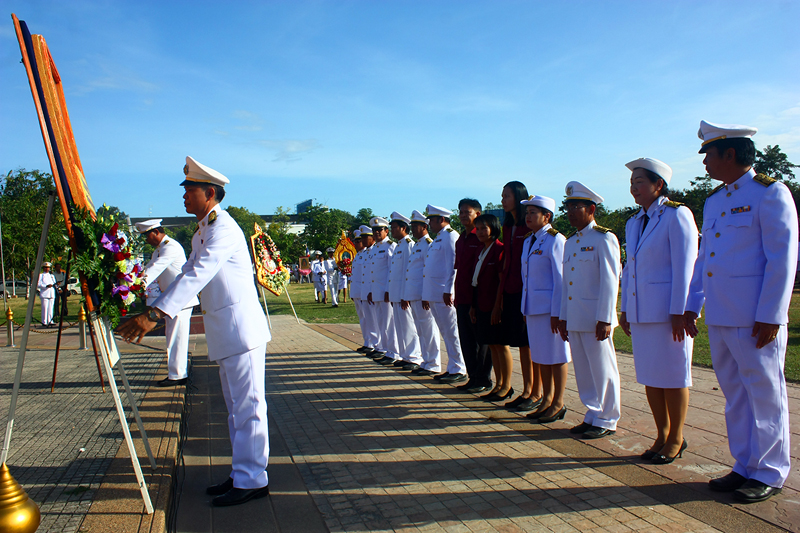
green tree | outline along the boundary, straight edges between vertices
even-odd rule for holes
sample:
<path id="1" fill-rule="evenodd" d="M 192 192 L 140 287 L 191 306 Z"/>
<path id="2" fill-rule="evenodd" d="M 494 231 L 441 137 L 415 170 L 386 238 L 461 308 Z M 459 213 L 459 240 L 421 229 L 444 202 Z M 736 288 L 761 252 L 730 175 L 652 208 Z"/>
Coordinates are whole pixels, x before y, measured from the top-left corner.
<path id="1" fill-rule="evenodd" d="M 375 216 L 371 208 L 361 208 L 359 210 L 354 218 L 354 222 L 351 230 L 357 229 L 361 225 L 370 226 L 370 219 Z"/>
<path id="2" fill-rule="evenodd" d="M 275 212 L 275 216 L 267 228 L 267 232 L 270 236 L 278 249 L 284 262 L 289 263 L 295 263 L 299 257 L 305 255 L 305 248 L 297 235 L 289 232 L 290 226 L 289 212 L 287 208 L 282 207 L 278 207 Z"/>
<path id="3" fill-rule="evenodd" d="M 188 257 L 192 249 L 192 240 L 194 233 L 198 230 L 198 225 L 196 221 L 192 221 L 190 224 L 178 227 L 174 229 L 170 228 L 165 228 L 165 232 L 179 242 L 184 249 Z"/>
<path id="4" fill-rule="evenodd" d="M 241 228 L 249 242 L 250 237 L 255 233 L 254 229 L 254 225 L 257 224 L 262 227 L 264 226 L 265 222 L 261 216 L 243 207 L 238 207 L 230 206 L 225 209 Z"/>
<path id="5" fill-rule="evenodd" d="M 781 151 L 779 145 L 771 146 L 768 144 L 764 151 L 757 150 L 755 159 L 754 168 L 757 172 L 785 182 L 793 182 L 795 178 L 793 168 L 798 168 L 799 165 L 794 164 L 788 161 L 787 155 Z"/>
<path id="6" fill-rule="evenodd" d="M 302 219 L 307 225 L 300 239 L 312 249 L 323 251 L 328 247 L 335 247 L 343 231 L 347 232 L 355 225 L 355 217 L 346 211 L 330 208 L 318 204 L 312 206 L 301 215 Z"/>

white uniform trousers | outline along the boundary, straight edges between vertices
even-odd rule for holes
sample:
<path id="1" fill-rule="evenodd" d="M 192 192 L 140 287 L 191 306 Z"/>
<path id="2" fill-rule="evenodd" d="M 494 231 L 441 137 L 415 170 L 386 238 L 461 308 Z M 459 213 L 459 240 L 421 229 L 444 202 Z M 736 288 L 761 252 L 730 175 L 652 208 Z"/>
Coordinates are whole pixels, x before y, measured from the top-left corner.
<path id="1" fill-rule="evenodd" d="M 232 450 L 232 471 L 230 475 L 235 488 L 248 489 L 260 488 L 268 485 L 267 468 L 269 452 L 267 405 L 265 394 L 265 361 L 266 343 L 248 352 L 218 360 L 222 390 L 229 415 L 227 419 Z"/>
<path id="2" fill-rule="evenodd" d="M 415 300 L 409 302 L 417 332 L 423 362 L 419 365 L 423 368 L 437 373 L 441 371 L 441 362 L 440 335 L 431 311 L 423 309 L 421 300 Z"/>
<path id="3" fill-rule="evenodd" d="M 588 408 L 583 421 L 597 427 L 614 430 L 620 417 L 620 380 L 613 340 L 613 328 L 612 335 L 604 341 L 597 341 L 595 332 L 569 331 L 569 341 L 579 395 L 582 403 Z"/>
<path id="4" fill-rule="evenodd" d="M 410 308 L 403 310 L 399 302 L 390 304 L 393 312 L 393 319 L 395 327 L 400 359 L 412 363 L 419 364 L 423 362 L 421 354 L 420 344 Z"/>
<path id="5" fill-rule="evenodd" d="M 450 374 L 467 374 L 466 366 L 461 349 L 457 326 L 457 314 L 455 306 L 448 306 L 443 302 L 430 302 L 430 308 L 440 333 L 444 341 L 448 356 L 447 372 Z"/>
<path id="6" fill-rule="evenodd" d="M 328 283 L 330 295 L 330 301 L 331 305 L 338 305 L 338 289 L 337 284 L 332 281 Z"/>
<path id="7" fill-rule="evenodd" d="M 174 380 L 186 378 L 188 375 L 188 348 L 192 307 L 188 307 L 177 314 L 175 318 L 165 317 L 165 334 L 167 347 L 168 361 L 168 379 Z"/>
<path id="8" fill-rule="evenodd" d="M 375 328 L 380 334 L 379 350 L 386 352 L 386 356 L 395 359 L 399 358 L 397 338 L 395 331 L 392 309 L 390 303 L 383 301 L 375 302 L 373 306 L 376 320 Z"/>
<path id="9" fill-rule="evenodd" d="M 362 299 L 361 302 L 367 325 L 367 337 L 370 342 L 371 343 L 366 345 L 378 350 L 381 343 L 381 335 L 377 327 L 376 307 L 374 304 L 370 304 L 367 299 Z"/>
<path id="10" fill-rule="evenodd" d="M 790 472 L 790 439 L 788 403 L 784 372 L 785 355 L 788 337 L 787 327 L 782 325 L 775 340 L 761 349 L 756 349 L 756 338 L 752 337 L 752 327 L 708 326 L 708 335 L 713 366 L 726 401 L 725 412 L 730 451 L 735 461 L 733 471 L 749 479 L 755 479 L 773 487 L 782 487 Z"/>
<path id="11" fill-rule="evenodd" d="M 367 324 L 367 321 L 363 307 L 365 304 L 359 299 L 352 299 L 354 306 L 356 310 L 359 322 L 363 341 L 362 346 L 373 347 L 368 343 L 370 343 L 369 334 L 369 328 Z"/>
<path id="12" fill-rule="evenodd" d="M 55 298 L 40 298 L 41 302 L 41 319 L 43 325 L 48 325 L 52 323 L 53 317 L 53 313 Z"/>

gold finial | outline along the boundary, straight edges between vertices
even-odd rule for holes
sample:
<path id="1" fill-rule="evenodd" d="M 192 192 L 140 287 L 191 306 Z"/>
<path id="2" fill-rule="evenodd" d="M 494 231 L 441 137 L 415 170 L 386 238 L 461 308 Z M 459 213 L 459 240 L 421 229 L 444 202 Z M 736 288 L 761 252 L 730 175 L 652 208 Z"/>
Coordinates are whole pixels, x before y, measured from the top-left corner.
<path id="1" fill-rule="evenodd" d="M 0 466 L 0 531 L 8 533 L 34 533 L 40 524 L 41 518 L 40 510 L 34 501 L 30 499 L 25 491 L 13 477 L 5 463 Z"/>
<path id="2" fill-rule="evenodd" d="M 12 321 L 13 319 L 13 312 L 11 308 L 9 307 L 6 312 L 6 317 L 8 321 Z"/>
<path id="3" fill-rule="evenodd" d="M 79 321 L 82 322 L 86 322 L 86 316 L 85 309 L 82 307 L 81 306 L 79 313 Z"/>

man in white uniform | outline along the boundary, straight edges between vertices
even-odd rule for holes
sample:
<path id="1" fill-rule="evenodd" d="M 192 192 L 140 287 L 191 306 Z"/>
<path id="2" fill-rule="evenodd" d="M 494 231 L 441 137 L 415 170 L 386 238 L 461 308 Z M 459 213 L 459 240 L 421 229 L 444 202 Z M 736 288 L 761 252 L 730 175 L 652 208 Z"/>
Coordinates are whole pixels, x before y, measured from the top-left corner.
<path id="1" fill-rule="evenodd" d="M 225 482 L 207 488 L 207 493 L 217 497 L 212 500 L 214 506 L 235 505 L 270 494 L 266 469 L 269 452 L 267 409 L 265 394 L 265 358 L 266 346 L 271 337 L 255 286 L 248 244 L 238 224 L 218 204 L 225 194 L 224 185 L 230 182 L 224 175 L 187 157 L 184 172 L 186 179 L 180 184 L 185 188 L 184 203 L 187 212 L 197 217 L 199 227 L 192 240 L 192 252 L 181 273 L 145 313 L 136 316 L 117 329 L 124 340 L 140 342 L 145 333 L 151 330 L 162 316 L 176 317 L 202 290 L 203 315 L 210 360 L 219 362 L 222 390 L 228 411 L 228 426 L 232 449 L 232 473 Z"/>
<path id="2" fill-rule="evenodd" d="M 159 289 L 162 294 L 181 272 L 182 267 L 186 262 L 185 252 L 177 241 L 167 236 L 161 225 L 162 218 L 135 223 L 136 228 L 144 237 L 147 243 L 155 248 L 150 261 L 145 268 L 145 277 L 148 286 L 155 284 Z M 167 316 L 165 320 L 165 331 L 168 359 L 168 377 L 157 382 L 158 386 L 165 387 L 187 384 L 188 379 L 188 350 L 191 316 L 193 307 L 200 304 L 197 298 L 193 298 L 174 318 Z M 157 297 L 152 297 L 148 291 L 147 302 L 150 306 Z"/>
<path id="3" fill-rule="evenodd" d="M 751 138 L 758 129 L 745 126 L 710 124 L 702 120 L 698 136 L 704 141 L 700 153 L 705 153 L 704 165 L 709 176 L 723 183 L 709 194 L 705 204 L 701 244 L 692 279 L 686 315 L 689 335 L 697 335 L 695 321 L 704 303 L 713 367 L 726 400 L 725 412 L 730 451 L 735 461 L 732 473 L 708 482 L 712 491 L 733 492 L 736 499 L 745 503 L 759 502 L 779 493 L 790 472 L 790 439 L 788 403 L 784 372 L 788 316 L 798 244 L 797 213 L 791 193 L 784 184 L 754 171 L 755 147 Z"/>
<path id="4" fill-rule="evenodd" d="M 370 252 L 369 263 L 371 280 L 370 291 L 367 298 L 374 309 L 375 322 L 374 326 L 380 337 L 378 349 L 385 354 L 381 359 L 375 359 L 380 365 L 391 365 L 400 358 L 391 305 L 389 301 L 388 286 L 389 270 L 393 253 L 396 245 L 388 238 L 388 221 L 381 217 L 373 217 L 370 222 L 375 243 Z"/>
<path id="5" fill-rule="evenodd" d="M 322 263 L 326 273 L 326 282 L 330 292 L 332 304 L 332 307 L 338 307 L 338 281 L 336 278 L 337 272 L 337 265 L 333 256 L 336 249 L 330 247 L 326 249 L 327 257 Z"/>
<path id="6" fill-rule="evenodd" d="M 367 345 L 367 336 L 364 323 L 364 316 L 360 301 L 361 295 L 360 279 L 361 275 L 361 263 L 359 259 L 359 254 L 363 249 L 363 247 L 360 228 L 353 231 L 353 241 L 356 252 L 351 264 L 351 268 L 350 285 L 351 283 L 350 295 L 357 313 L 362 334 L 363 345 L 355 351 L 361 353 L 365 353 L 371 349 Z"/>
<path id="7" fill-rule="evenodd" d="M 415 243 L 408 234 L 410 219 L 397 212 L 392 212 L 390 224 L 392 236 L 397 242 L 391 260 L 388 284 L 388 291 L 400 356 L 394 364 L 410 371 L 418 369 L 422 360 L 419 341 L 411 310 L 407 305 L 404 309 L 401 303 L 403 296 L 403 287 L 407 277 L 406 272 L 409 257 Z"/>
<path id="8" fill-rule="evenodd" d="M 593 218 L 597 204 L 602 203 L 603 198 L 581 183 L 573 181 L 566 185 L 566 205 L 569 222 L 577 230 L 568 236 L 564 248 L 562 290 L 559 328 L 562 338 L 569 341 L 575 375 L 581 401 L 587 408 L 584 421 L 569 431 L 574 434 L 580 434 L 587 439 L 598 439 L 614 433 L 620 416 L 620 381 L 612 332 L 618 324 L 616 310 L 620 273 L 620 250 L 617 238 L 609 229 L 598 226 Z"/>
<path id="9" fill-rule="evenodd" d="M 56 290 L 56 280 L 54 276 L 50 271 L 51 263 L 45 261 L 42 265 L 42 271 L 40 274 L 37 285 L 39 292 L 41 303 L 41 317 L 42 325 L 46 327 L 53 325 L 53 313 Z"/>
<path id="10" fill-rule="evenodd" d="M 413 248 L 407 261 L 406 273 L 407 277 L 403 287 L 402 307 L 411 310 L 419 341 L 423 361 L 418 369 L 412 370 L 412 374 L 427 376 L 437 375 L 441 370 L 440 336 L 431 310 L 422 307 L 422 294 L 425 258 L 429 247 L 434 241 L 428 234 L 428 220 L 419 210 L 413 210 L 410 223 L 412 234 L 417 241 Z"/>
<path id="11" fill-rule="evenodd" d="M 368 226 L 361 224 L 360 228 L 363 248 L 357 255 L 360 263 L 360 281 L 361 307 L 364 314 L 364 322 L 362 326 L 362 333 L 366 339 L 365 344 L 369 349 L 363 351 L 366 357 L 376 360 L 383 358 L 386 354 L 378 348 L 382 337 L 376 326 L 376 313 L 375 306 L 367 300 L 371 290 L 371 254 L 375 244 L 372 229 Z"/>
<path id="12" fill-rule="evenodd" d="M 314 251 L 315 259 L 311 264 L 312 277 L 314 281 L 315 293 L 316 302 L 327 303 L 327 273 L 322 258 L 322 253 L 319 251 Z"/>
<path id="13" fill-rule="evenodd" d="M 450 210 L 428 204 L 427 209 L 430 229 L 437 234 L 433 242 L 428 248 L 424 265 L 422 297 L 422 307 L 431 311 L 444 342 L 448 355 L 448 364 L 446 373 L 433 377 L 443 383 L 456 383 L 466 381 L 466 367 L 461 349 L 457 326 L 457 315 L 453 297 L 456 272 L 455 267 L 455 245 L 459 235 L 449 224 Z"/>

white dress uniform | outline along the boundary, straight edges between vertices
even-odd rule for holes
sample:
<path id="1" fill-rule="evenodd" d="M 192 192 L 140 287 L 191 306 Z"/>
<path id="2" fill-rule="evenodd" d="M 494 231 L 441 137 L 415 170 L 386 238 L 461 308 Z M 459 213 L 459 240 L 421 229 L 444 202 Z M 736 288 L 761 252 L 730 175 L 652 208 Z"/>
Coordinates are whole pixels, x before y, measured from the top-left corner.
<path id="1" fill-rule="evenodd" d="M 366 345 L 378 350 L 381 342 L 381 332 L 377 326 L 376 306 L 368 302 L 368 297 L 371 290 L 371 255 L 375 246 L 374 244 L 362 250 L 363 254 L 361 289 L 361 297 L 362 308 L 366 319 L 368 338 L 371 342 Z"/>
<path id="2" fill-rule="evenodd" d="M 374 328 L 372 324 L 372 313 L 367 309 L 368 305 L 366 301 L 367 294 L 364 291 L 364 270 L 366 266 L 366 260 L 368 253 L 366 248 L 362 248 L 356 255 L 352 263 L 351 283 L 350 294 L 359 318 L 359 322 L 363 340 L 363 345 L 372 348 L 376 348 L 377 344 L 377 337 L 374 332 Z"/>
<path id="3" fill-rule="evenodd" d="M 438 233 L 428 248 L 424 264 L 422 296 L 422 300 L 429 302 L 431 311 L 444 342 L 448 355 L 447 373 L 452 374 L 466 374 L 466 366 L 461 349 L 457 326 L 457 315 L 455 306 L 447 306 L 442 299 L 445 293 L 454 294 L 455 272 L 455 244 L 460 234 L 448 225 Z"/>
<path id="4" fill-rule="evenodd" d="M 407 262 L 406 271 L 407 276 L 403 288 L 403 295 L 402 299 L 409 302 L 420 345 L 421 355 L 423 362 L 419 364 L 424 369 L 437 373 L 441 371 L 441 360 L 440 337 L 432 312 L 422 307 L 422 295 L 424 263 L 429 246 L 434 242 L 430 236 L 426 235 L 413 246 Z"/>
<path id="5" fill-rule="evenodd" d="M 46 273 L 40 273 L 37 285 L 39 292 L 41 303 L 41 320 L 43 325 L 50 325 L 53 321 L 53 311 L 55 299 L 55 287 L 48 287 L 48 285 L 55 285 L 56 280 L 53 274 L 49 272 Z"/>
<path id="6" fill-rule="evenodd" d="M 311 269 L 314 282 L 315 291 L 320 300 L 325 297 L 327 289 L 327 273 L 323 261 L 314 259 L 311 263 Z"/>
<path id="7" fill-rule="evenodd" d="M 190 300 L 185 308 L 180 311 L 175 318 L 167 316 L 165 320 L 165 333 L 168 357 L 168 379 L 175 380 L 186 378 L 188 374 L 188 347 L 192 308 L 200 303 L 196 297 Z M 183 266 L 186 262 L 185 252 L 180 244 L 168 236 L 164 236 L 145 268 L 145 275 L 148 285 L 156 285 L 162 294 L 180 273 Z M 147 304 L 151 305 L 156 298 L 147 297 Z"/>
<path id="8" fill-rule="evenodd" d="M 572 234 L 565 242 L 560 320 L 566 320 L 575 375 L 582 403 L 588 408 L 583 421 L 596 427 L 615 430 L 620 414 L 620 381 L 613 339 L 613 328 L 618 325 L 616 310 L 620 272 L 620 249 L 616 236 L 607 229 L 598 227 L 594 219 L 584 228 Z M 598 322 L 610 323 L 612 327 L 612 333 L 605 341 L 596 341 L 596 327 Z"/>
<path id="9" fill-rule="evenodd" d="M 337 273 L 337 265 L 335 259 L 325 259 L 323 262 L 323 266 L 326 273 L 326 281 L 331 297 L 331 305 L 338 305 L 338 284 L 335 279 L 334 279 Z"/>
<path id="10" fill-rule="evenodd" d="M 713 367 L 726 400 L 726 418 L 730 451 L 735 461 L 734 472 L 774 487 L 782 487 L 790 471 L 790 441 L 788 403 L 784 372 L 788 316 L 798 244 L 797 213 L 791 193 L 786 186 L 765 176 L 759 176 L 751 169 L 735 182 L 715 189 L 705 202 L 701 245 L 691 284 L 688 309 L 699 314 L 704 302 Z M 780 325 L 777 338 L 762 348 L 756 349 L 756 338 L 751 336 L 755 322 Z"/>
<path id="11" fill-rule="evenodd" d="M 569 344 L 561 338 L 560 333 L 553 333 L 551 327 L 551 317 L 559 317 L 561 306 L 563 258 L 565 237 L 547 224 L 525 240 L 522 251 L 521 262 L 523 287 L 521 309 L 526 321 L 532 361 L 539 364 L 550 365 L 567 363 L 571 360 Z"/>
<path id="12" fill-rule="evenodd" d="M 412 312 L 410 308 L 403 310 L 400 303 L 403 298 L 403 290 L 406 278 L 408 261 L 414 246 L 414 240 L 407 235 L 396 244 L 391 260 L 388 284 L 388 290 L 399 351 L 400 359 L 415 364 L 419 364 L 423 362 L 418 335 L 414 323 Z"/>
<path id="13" fill-rule="evenodd" d="M 692 386 L 691 372 L 693 339 L 687 335 L 680 343 L 673 340 L 671 315 L 683 315 L 686 308 L 690 282 L 698 248 L 698 234 L 692 213 L 688 208 L 660 196 L 647 211 L 649 221 L 642 232 L 645 213 L 643 208 L 626 222 L 626 242 L 627 262 L 622 274 L 621 295 L 621 308 L 630 324 L 637 381 L 646 386 L 661 388 L 682 388 Z"/>
<path id="14" fill-rule="evenodd" d="M 266 319 L 258 299 L 248 244 L 240 227 L 227 212 L 216 205 L 199 223 L 199 227 L 192 240 L 192 251 L 180 274 L 152 306 L 175 318 L 201 290 L 204 323 L 210 360 L 219 362 L 222 389 L 228 411 L 228 425 L 232 449 L 232 477 L 234 488 L 253 489 L 268 486 L 266 470 L 269 452 L 267 405 L 265 394 L 265 356 L 267 343 L 271 338 Z M 189 157 L 186 166 L 191 169 Z"/>
<path id="15" fill-rule="evenodd" d="M 372 296 L 374 316 L 375 320 L 374 327 L 379 336 L 378 350 L 386 352 L 386 356 L 395 359 L 400 358 L 391 304 L 383 300 L 388 288 L 389 269 L 395 245 L 387 236 L 383 241 L 375 243 L 371 248 L 369 259 L 369 268 L 371 280 L 370 289 Z"/>

